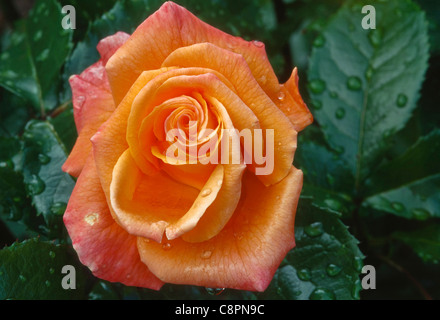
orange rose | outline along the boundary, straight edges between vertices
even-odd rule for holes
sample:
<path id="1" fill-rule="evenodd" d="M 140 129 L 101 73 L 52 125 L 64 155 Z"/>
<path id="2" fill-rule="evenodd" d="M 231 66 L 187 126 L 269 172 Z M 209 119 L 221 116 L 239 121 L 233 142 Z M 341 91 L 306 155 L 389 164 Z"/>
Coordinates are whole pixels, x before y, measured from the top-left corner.
<path id="1" fill-rule="evenodd" d="M 286 253 L 294 247 L 294 219 L 302 182 L 302 173 L 292 166 L 298 132 L 312 122 L 312 117 L 299 93 L 296 68 L 285 85 L 280 85 L 268 60 L 263 43 L 256 41 L 250 42 L 224 33 L 204 23 L 185 9 L 171 2 L 167 2 L 139 26 L 131 36 L 121 32 L 100 41 L 97 47 L 102 59 L 81 73 L 70 78 L 73 95 L 74 115 L 79 137 L 63 169 L 78 178 L 64 217 L 64 222 L 81 261 L 99 278 L 135 286 L 159 289 L 164 282 L 257 291 L 265 290 Z M 242 143 L 246 138 L 241 132 L 250 132 L 251 145 Z M 239 148 L 231 147 L 239 140 Z M 176 152 L 184 156 L 175 158 Z M 261 154 L 257 162 L 257 150 Z"/>

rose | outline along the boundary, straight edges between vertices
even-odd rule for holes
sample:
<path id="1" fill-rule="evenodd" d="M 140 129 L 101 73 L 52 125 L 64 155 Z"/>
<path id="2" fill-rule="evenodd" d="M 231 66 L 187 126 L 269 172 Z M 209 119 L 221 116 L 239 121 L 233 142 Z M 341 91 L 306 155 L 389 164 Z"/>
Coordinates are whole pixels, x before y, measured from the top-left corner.
<path id="1" fill-rule="evenodd" d="M 297 133 L 311 122 L 312 118 L 299 93 L 296 68 L 285 85 L 280 85 L 267 58 L 263 43 L 256 41 L 250 42 L 224 33 L 202 22 L 185 9 L 169 1 L 141 24 L 131 36 L 121 32 L 101 40 L 97 47 L 102 59 L 71 79 L 75 123 L 80 136 L 62 169 L 78 178 L 64 217 L 64 222 L 81 261 L 99 278 L 129 285 L 159 289 L 164 282 L 182 284 L 261 291 L 265 290 L 286 253 L 294 246 L 294 221 L 297 204 L 302 185 L 302 172 L 292 166 Z M 266 153 L 266 160 L 273 165 L 273 170 L 259 176 L 256 171 L 262 164 L 255 161 L 245 164 L 243 155 L 253 151 L 242 145 L 238 162 L 201 163 L 201 158 L 182 163 L 164 155 L 176 143 L 185 148 L 189 136 L 172 140 L 167 135 L 173 128 L 186 135 L 193 129 L 197 135 L 195 150 L 200 151 L 204 142 L 210 142 L 211 150 L 223 151 L 227 148 L 206 133 L 213 132 L 221 140 L 225 128 L 232 134 L 226 138 L 236 142 L 240 132 L 247 129 L 253 133 L 255 149 L 263 149 L 269 140 L 273 137 L 273 153 Z M 256 129 L 274 133 L 257 140 Z M 202 156 L 216 157 L 206 149 Z M 226 160 L 237 154 L 237 149 L 233 150 Z"/>

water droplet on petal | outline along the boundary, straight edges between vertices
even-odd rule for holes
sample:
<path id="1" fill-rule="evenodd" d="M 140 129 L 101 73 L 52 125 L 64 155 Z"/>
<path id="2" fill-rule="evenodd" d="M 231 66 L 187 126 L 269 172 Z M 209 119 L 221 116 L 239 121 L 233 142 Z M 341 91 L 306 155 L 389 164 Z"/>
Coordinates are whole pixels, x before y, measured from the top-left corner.
<path id="1" fill-rule="evenodd" d="M 32 175 L 28 183 L 27 184 L 27 188 L 28 192 L 32 195 L 37 195 L 42 193 L 45 189 L 45 183 L 37 176 L 36 175 Z"/>
<path id="2" fill-rule="evenodd" d="M 312 93 L 319 94 L 323 92 L 325 90 L 326 86 L 325 82 L 323 80 L 319 79 L 317 79 L 310 81 L 309 86 L 309 87 L 312 92 Z"/>
<path id="3" fill-rule="evenodd" d="M 340 266 L 333 264 L 329 264 L 326 269 L 327 274 L 332 277 L 336 276 L 337 275 L 341 272 L 342 268 Z"/>
<path id="4" fill-rule="evenodd" d="M 345 117 L 345 113 L 346 113 L 345 109 L 341 108 L 338 108 L 336 111 L 335 115 L 337 119 L 341 120 L 342 119 Z"/>
<path id="5" fill-rule="evenodd" d="M 212 253 L 212 251 L 208 250 L 207 250 L 203 252 L 201 256 L 203 259 L 207 259 L 211 257 Z"/>
<path id="6" fill-rule="evenodd" d="M 305 227 L 304 230 L 307 235 L 311 237 L 316 237 L 322 235 L 324 231 L 323 232 L 323 227 L 321 222 L 315 222 Z"/>
<path id="7" fill-rule="evenodd" d="M 311 294 L 309 298 L 311 300 L 335 300 L 335 296 L 333 292 L 327 289 L 321 288 L 316 288 Z"/>
<path id="8" fill-rule="evenodd" d="M 297 275 L 300 280 L 305 281 L 309 281 L 311 278 L 311 273 L 309 269 L 305 268 L 297 271 Z"/>
<path id="9" fill-rule="evenodd" d="M 397 107 L 401 108 L 405 107 L 408 101 L 408 97 L 407 96 L 403 94 L 399 94 L 397 98 L 396 103 Z"/>
<path id="10" fill-rule="evenodd" d="M 225 288 L 205 288 L 208 294 L 213 295 L 219 295 L 225 291 Z"/>
<path id="11" fill-rule="evenodd" d="M 99 214 L 97 213 L 90 213 L 84 217 L 85 222 L 92 226 L 97 222 L 98 222 L 99 218 Z"/>
<path id="12" fill-rule="evenodd" d="M 203 189 L 200 194 L 202 197 L 205 197 L 211 194 L 212 190 L 209 188 L 205 188 L 207 189 Z"/>
<path id="13" fill-rule="evenodd" d="M 264 45 L 264 43 L 260 41 L 256 40 L 254 40 L 253 39 L 252 44 L 259 48 L 262 48 Z"/>
<path id="14" fill-rule="evenodd" d="M 411 211 L 414 218 L 418 220 L 426 220 L 431 216 L 430 212 L 425 209 L 421 208 L 416 208 Z"/>
<path id="15" fill-rule="evenodd" d="M 277 100 L 283 101 L 285 98 L 285 93 L 282 91 L 280 91 L 277 97 L 279 99 Z"/>
<path id="16" fill-rule="evenodd" d="M 166 251 L 170 250 L 172 246 L 171 245 L 170 243 L 166 243 L 162 244 L 162 249 Z"/>
<path id="17" fill-rule="evenodd" d="M 347 85 L 348 89 L 352 90 L 353 91 L 357 91 L 361 89 L 362 87 L 362 82 L 360 78 L 355 76 L 350 76 L 347 81 Z"/>

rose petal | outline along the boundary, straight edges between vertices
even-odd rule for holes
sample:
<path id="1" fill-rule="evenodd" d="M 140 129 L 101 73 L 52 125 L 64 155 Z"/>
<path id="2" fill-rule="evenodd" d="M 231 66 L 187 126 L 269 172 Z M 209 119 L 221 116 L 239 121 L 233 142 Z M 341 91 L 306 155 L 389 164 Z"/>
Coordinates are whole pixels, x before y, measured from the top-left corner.
<path id="1" fill-rule="evenodd" d="M 138 240 L 139 252 L 142 260 L 159 279 L 166 282 L 180 284 L 188 284 L 209 287 L 225 287 L 243 290 L 264 291 L 269 284 L 276 270 L 288 251 L 294 247 L 294 221 L 296 208 L 302 184 L 302 172 L 292 167 L 288 176 L 279 183 L 266 188 L 252 173 L 248 172 L 243 177 L 243 194 L 238 208 L 226 226 L 216 237 L 204 242 L 189 244 L 180 238 L 161 244 L 147 241 L 139 236 Z"/>
<path id="2" fill-rule="evenodd" d="M 130 235 L 116 223 L 109 212 L 105 196 L 102 190 L 94 162 L 92 153 L 91 153 L 77 182 L 71 196 L 63 219 L 75 249 L 82 263 L 89 267 L 95 276 L 108 281 L 119 282 L 131 286 L 140 286 L 158 290 L 164 283 L 156 278 L 140 260 L 135 237 Z"/>
<path id="3" fill-rule="evenodd" d="M 128 149 L 121 156 L 114 168 L 112 182 L 110 188 L 110 199 L 111 207 L 114 211 L 115 217 L 120 225 L 130 234 L 145 237 L 161 243 L 163 232 L 167 226 L 175 222 L 187 213 L 194 205 L 198 194 L 198 190 L 183 184 L 177 182 L 162 172 L 155 172 L 151 175 L 145 175 L 139 170 Z"/>
<path id="4" fill-rule="evenodd" d="M 85 70 L 79 75 L 72 76 L 69 80 L 72 91 L 72 97 L 74 112 L 74 117 L 78 135 L 77 140 L 68 158 L 62 168 L 66 172 L 73 176 L 78 177 L 91 150 L 91 144 L 90 139 L 96 132 L 102 123 L 106 121 L 114 111 L 115 107 L 106 72 L 105 65 L 109 59 L 124 42 L 128 39 L 129 35 L 123 32 L 119 32 L 114 35 L 106 37 L 98 43 L 97 48 L 101 56 L 100 60 Z"/>
<path id="5" fill-rule="evenodd" d="M 264 44 L 260 42 L 249 42 L 237 37 L 232 36 L 217 29 L 203 22 L 186 9 L 172 2 L 165 2 L 161 8 L 143 22 L 135 31 L 130 38 L 110 60 L 106 66 L 116 104 L 122 100 L 126 93 L 142 71 L 155 69 L 159 68 L 168 55 L 178 48 L 187 46 L 197 43 L 209 42 L 228 50 L 241 54 L 245 59 L 258 83 L 268 92 L 279 93 L 279 83 L 265 52 Z"/>

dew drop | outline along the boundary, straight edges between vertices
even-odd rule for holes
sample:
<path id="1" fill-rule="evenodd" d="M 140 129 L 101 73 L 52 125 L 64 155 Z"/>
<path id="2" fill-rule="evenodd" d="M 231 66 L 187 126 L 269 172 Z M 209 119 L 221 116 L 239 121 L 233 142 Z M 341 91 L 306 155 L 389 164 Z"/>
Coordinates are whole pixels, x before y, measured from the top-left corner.
<path id="1" fill-rule="evenodd" d="M 45 283 L 46 287 L 50 287 L 51 284 L 49 280 L 46 280 Z"/>
<path id="2" fill-rule="evenodd" d="M 259 78 L 259 82 L 262 82 L 260 83 L 265 84 L 267 80 L 266 76 L 264 75 Z"/>
<path id="3" fill-rule="evenodd" d="M 319 79 L 317 79 L 310 81 L 309 86 L 309 87 L 312 92 L 312 93 L 319 94 L 323 92 L 325 90 L 326 86 L 325 82 L 323 80 Z"/>
<path id="4" fill-rule="evenodd" d="M 33 39 L 35 42 L 39 41 L 42 37 L 43 33 L 42 30 L 38 30 L 35 34 L 33 38 Z"/>
<path id="5" fill-rule="evenodd" d="M 366 70 L 365 75 L 366 79 L 369 80 L 372 78 L 373 74 L 374 71 L 372 67 L 371 66 Z"/>
<path id="6" fill-rule="evenodd" d="M 283 101 L 285 98 L 285 93 L 282 91 L 280 91 L 277 97 L 279 99 L 277 100 Z"/>
<path id="7" fill-rule="evenodd" d="M 43 62 L 41 61 L 47 60 L 48 57 L 50 52 L 48 48 L 44 49 L 36 58 L 37 63 L 38 62 Z"/>
<path id="8" fill-rule="evenodd" d="M 327 289 L 321 288 L 316 288 L 311 294 L 309 298 L 311 300 L 335 300 L 335 296 L 333 292 Z"/>
<path id="9" fill-rule="evenodd" d="M 344 147 L 340 146 L 336 146 L 335 148 L 334 146 L 334 150 L 338 155 L 342 155 L 345 151 Z"/>
<path id="10" fill-rule="evenodd" d="M 54 268 L 50 268 L 49 271 L 50 274 L 54 274 L 55 273 L 55 269 Z"/>
<path id="11" fill-rule="evenodd" d="M 92 226 L 97 222 L 98 222 L 99 216 L 99 214 L 97 213 L 90 213 L 84 217 L 85 222 Z"/>
<path id="12" fill-rule="evenodd" d="M 380 29 L 373 29 L 369 32 L 368 37 L 370 42 L 373 47 L 377 47 L 381 44 L 382 40 L 382 33 Z"/>
<path id="13" fill-rule="evenodd" d="M 264 45 L 264 43 L 260 41 L 256 40 L 254 40 L 253 39 L 252 44 L 258 48 L 262 48 Z"/>
<path id="14" fill-rule="evenodd" d="M 170 250 L 171 248 L 171 244 L 169 243 L 165 243 L 162 245 L 162 249 L 166 251 Z"/>
<path id="15" fill-rule="evenodd" d="M 39 162 L 42 164 L 46 164 L 50 162 L 51 158 L 48 156 L 44 154 L 39 154 L 38 157 Z"/>
<path id="16" fill-rule="evenodd" d="M 403 94 L 399 94 L 396 100 L 396 103 L 397 107 L 401 108 L 405 107 L 408 101 L 408 97 L 407 96 Z"/>
<path id="17" fill-rule="evenodd" d="M 335 117 L 340 120 L 344 118 L 346 113 L 345 109 L 341 108 L 338 108 L 335 113 Z"/>
<path id="18" fill-rule="evenodd" d="M 361 285 L 361 281 L 358 279 L 357 279 L 354 284 L 352 288 L 352 293 L 351 291 L 352 296 L 354 299 L 359 300 L 360 298 L 360 290 L 362 289 Z"/>
<path id="19" fill-rule="evenodd" d="M 44 191 L 45 187 L 45 185 L 43 181 L 37 176 L 36 175 L 32 175 L 30 180 L 27 184 L 27 188 L 29 193 L 32 195 L 36 195 L 40 194 Z"/>
<path id="20" fill-rule="evenodd" d="M 55 258 L 56 255 L 55 252 L 51 251 L 50 250 L 49 255 L 51 258 Z"/>
<path id="21" fill-rule="evenodd" d="M 321 222 L 315 222 L 305 227 L 304 230 L 307 235 L 311 237 L 316 237 L 322 235 L 324 231 L 323 232 L 323 227 Z"/>
<path id="22" fill-rule="evenodd" d="M 205 197 L 211 194 L 212 190 L 209 188 L 205 188 L 207 189 L 202 190 L 200 194 L 202 197 Z"/>
<path id="23" fill-rule="evenodd" d="M 20 274 L 19 277 L 19 278 L 21 282 L 25 282 L 27 280 L 26 277 Z"/>
<path id="24" fill-rule="evenodd" d="M 215 296 L 219 295 L 225 291 L 225 288 L 205 288 L 208 294 L 213 295 L 217 295 Z"/>
<path id="25" fill-rule="evenodd" d="M 341 272 L 342 268 L 340 266 L 333 264 L 329 264 L 326 269 L 327 274 L 332 277 L 336 276 L 337 275 Z"/>
<path id="26" fill-rule="evenodd" d="M 78 96 L 74 101 L 76 105 L 77 108 L 82 108 L 83 104 L 84 105 L 86 98 L 83 96 Z"/>
<path id="27" fill-rule="evenodd" d="M 3 60 L 7 60 L 10 56 L 11 55 L 7 52 L 3 52 L 5 53 L 1 54 L 0 59 Z"/>
<path id="28" fill-rule="evenodd" d="M 211 257 L 212 253 L 212 252 L 213 251 L 207 250 L 203 252 L 201 256 L 203 259 L 209 259 Z"/>
<path id="29" fill-rule="evenodd" d="M 343 207 L 342 203 L 338 200 L 334 199 L 325 199 L 324 202 L 328 208 L 329 208 L 336 211 L 340 211 Z"/>
<path id="30" fill-rule="evenodd" d="M 362 258 L 357 256 L 357 257 L 354 258 L 354 267 L 357 272 L 360 272 L 362 270 L 363 266 L 363 260 Z"/>
<path id="31" fill-rule="evenodd" d="M 66 210 L 67 204 L 64 202 L 57 202 L 53 203 L 50 209 L 50 212 L 55 215 L 60 216 L 62 216 Z"/>
<path id="32" fill-rule="evenodd" d="M 352 90 L 353 91 L 357 91 L 361 89 L 362 87 L 362 83 L 361 79 L 355 76 L 350 76 L 347 81 L 347 85 L 348 89 Z"/>
<path id="33" fill-rule="evenodd" d="M 391 205 L 391 206 L 394 210 L 398 212 L 402 212 L 405 208 L 400 202 L 393 202 Z"/>
<path id="34" fill-rule="evenodd" d="M 322 109 L 322 102 L 318 100 L 312 100 L 311 103 L 312 107 L 316 110 L 318 110 Z"/>
<path id="35" fill-rule="evenodd" d="M 426 220 L 431 216 L 430 212 L 425 209 L 421 208 L 416 208 L 411 211 L 413 216 L 416 220 Z"/>
<path id="36" fill-rule="evenodd" d="M 305 268 L 297 271 L 297 275 L 300 280 L 305 281 L 309 281 L 311 278 L 311 273 L 309 269 Z"/>
<path id="37" fill-rule="evenodd" d="M 320 35 L 314 40 L 313 45 L 316 47 L 322 47 L 325 43 L 325 38 L 321 35 Z"/>

